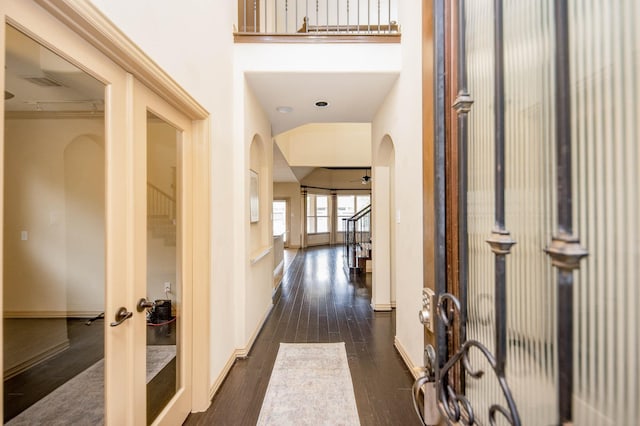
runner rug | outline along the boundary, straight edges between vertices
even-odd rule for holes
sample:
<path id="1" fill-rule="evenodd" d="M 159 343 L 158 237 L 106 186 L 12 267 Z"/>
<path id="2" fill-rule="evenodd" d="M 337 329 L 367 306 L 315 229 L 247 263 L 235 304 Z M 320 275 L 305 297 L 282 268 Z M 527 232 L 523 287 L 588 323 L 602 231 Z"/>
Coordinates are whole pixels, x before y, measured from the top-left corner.
<path id="1" fill-rule="evenodd" d="M 104 358 L 74 377 L 5 424 L 10 426 L 45 425 L 51 426 L 56 425 L 97 425 L 104 424 Z M 176 355 L 176 345 L 166 345 L 164 346 L 147 346 L 147 367 L 146 376 L 148 384 Z"/>
<path id="2" fill-rule="evenodd" d="M 287 425 L 360 425 L 344 342 L 327 344 L 295 344 L 281 343 L 258 420 L 257 425 L 261 426 L 272 425 L 282 426 Z"/>

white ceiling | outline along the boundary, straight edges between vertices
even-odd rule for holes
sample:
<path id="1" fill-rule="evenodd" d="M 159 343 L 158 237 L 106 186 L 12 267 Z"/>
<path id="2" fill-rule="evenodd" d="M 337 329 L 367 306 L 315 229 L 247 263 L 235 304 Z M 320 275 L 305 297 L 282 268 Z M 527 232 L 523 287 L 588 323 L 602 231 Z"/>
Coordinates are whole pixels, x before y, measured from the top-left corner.
<path id="1" fill-rule="evenodd" d="M 358 122 L 371 122 L 375 114 L 398 77 L 398 72 L 376 72 L 372 73 L 350 72 L 328 73 L 248 72 L 246 76 L 247 81 L 271 121 L 273 136 L 307 123 Z M 280 106 L 292 107 L 293 111 L 284 115 L 275 109 Z M 319 100 L 328 101 L 329 107 L 319 108 L 313 104 Z"/>
<path id="2" fill-rule="evenodd" d="M 247 81 L 270 120 L 274 136 L 286 131 L 308 123 L 362 122 L 371 122 L 374 116 L 397 79 L 399 74 L 394 72 L 374 72 L 370 73 L 354 72 L 328 73 L 248 72 L 246 76 Z M 274 152 L 273 182 L 299 182 L 314 169 L 309 167 L 290 167 L 275 143 Z M 325 108 L 319 108 L 314 105 L 319 99 L 328 102 L 329 106 Z M 290 113 L 284 114 L 275 109 L 282 106 L 293 108 Z"/>

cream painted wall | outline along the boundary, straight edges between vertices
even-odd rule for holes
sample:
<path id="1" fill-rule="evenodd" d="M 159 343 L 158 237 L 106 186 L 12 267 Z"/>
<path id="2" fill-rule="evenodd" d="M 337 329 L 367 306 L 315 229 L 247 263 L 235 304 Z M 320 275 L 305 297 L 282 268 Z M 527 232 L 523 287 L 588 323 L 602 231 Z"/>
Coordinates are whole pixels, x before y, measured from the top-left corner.
<path id="1" fill-rule="evenodd" d="M 334 167 L 371 166 L 371 123 L 313 123 L 301 126 L 276 136 L 276 141 L 289 166 L 308 166 L 319 167 L 330 166 Z"/>
<path id="2" fill-rule="evenodd" d="M 272 304 L 273 278 L 273 246 L 271 214 L 273 195 L 272 175 L 273 165 L 273 146 L 270 123 L 259 103 L 244 79 L 244 75 L 239 75 L 237 83 L 243 87 L 243 108 L 244 112 L 241 116 L 245 118 L 243 125 L 244 153 L 244 178 L 237 179 L 245 186 L 240 193 L 244 207 L 241 223 L 245 229 L 246 247 L 240 259 L 245 265 L 245 279 L 235 283 L 238 293 L 244 295 L 243 306 L 237 307 L 244 311 L 243 318 L 239 318 L 239 324 L 243 324 L 237 331 L 237 347 L 247 351 Z M 256 224 L 249 221 L 249 169 L 257 171 L 259 176 L 259 220 Z M 267 249 L 269 254 L 261 256 Z"/>
<path id="3" fill-rule="evenodd" d="M 9 119 L 5 119 L 5 212 L 4 307 L 5 313 L 38 316 L 44 313 L 63 316 L 69 313 L 83 312 L 98 313 L 104 310 L 104 124 L 103 118 L 89 119 Z M 27 231 L 27 240 L 21 240 L 21 231 Z"/>
<path id="4" fill-rule="evenodd" d="M 399 21 L 402 25 L 402 70 L 398 80 L 374 118 L 372 129 L 373 153 L 377 152 L 378 147 L 385 135 L 389 135 L 393 141 L 395 149 L 395 176 L 391 177 L 395 183 L 396 223 L 395 249 L 402 250 L 402 255 L 396 257 L 395 280 L 397 284 L 396 293 L 396 339 L 403 346 L 414 365 L 423 365 L 423 327 L 417 319 L 417 313 L 421 307 L 421 293 L 423 285 L 422 194 L 421 184 L 422 180 L 422 108 L 420 92 L 422 87 L 421 32 L 421 2 L 403 2 L 399 12 Z"/>
<path id="5" fill-rule="evenodd" d="M 273 183 L 273 199 L 287 199 L 288 201 L 290 227 L 289 242 L 289 248 L 299 248 L 302 242 L 301 238 L 302 226 L 301 204 L 300 185 L 297 183 Z"/>

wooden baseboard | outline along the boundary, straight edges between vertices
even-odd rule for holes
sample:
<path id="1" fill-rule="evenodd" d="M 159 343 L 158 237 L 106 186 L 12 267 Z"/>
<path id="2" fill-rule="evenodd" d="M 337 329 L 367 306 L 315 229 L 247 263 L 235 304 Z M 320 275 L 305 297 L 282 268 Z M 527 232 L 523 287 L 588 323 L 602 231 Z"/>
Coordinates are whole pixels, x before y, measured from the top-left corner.
<path id="1" fill-rule="evenodd" d="M 102 311 L 4 311 L 4 318 L 28 318 L 32 319 L 45 318 L 93 318 L 103 313 Z"/>
<path id="2" fill-rule="evenodd" d="M 396 349 L 402 358 L 405 364 L 411 373 L 413 377 L 417 380 L 421 375 L 421 367 L 414 364 L 403 346 L 396 336 L 394 339 L 394 345 Z"/>
<path id="3" fill-rule="evenodd" d="M 69 348 L 70 344 L 69 339 L 46 349 L 38 354 L 4 371 L 3 376 L 5 381 L 21 373 L 38 364 L 47 360 Z"/>

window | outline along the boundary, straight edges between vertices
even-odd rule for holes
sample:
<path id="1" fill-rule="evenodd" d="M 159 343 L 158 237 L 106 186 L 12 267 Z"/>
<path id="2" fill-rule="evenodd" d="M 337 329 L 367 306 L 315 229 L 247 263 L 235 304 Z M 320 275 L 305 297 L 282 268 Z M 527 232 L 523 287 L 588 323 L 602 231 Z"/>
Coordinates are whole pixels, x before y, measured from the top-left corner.
<path id="1" fill-rule="evenodd" d="M 307 197 L 307 232 L 308 234 L 329 232 L 329 212 L 328 203 L 329 197 L 325 195 L 308 194 Z"/>
<path id="2" fill-rule="evenodd" d="M 345 223 L 342 219 L 348 219 L 370 204 L 370 195 L 338 195 L 337 200 L 338 231 L 344 231 L 345 227 Z"/>
<path id="3" fill-rule="evenodd" d="M 273 208 L 272 212 L 273 216 L 273 235 L 276 236 L 283 235 L 283 241 L 286 242 L 287 238 L 286 229 L 287 231 L 287 202 L 283 200 L 273 200 Z"/>

